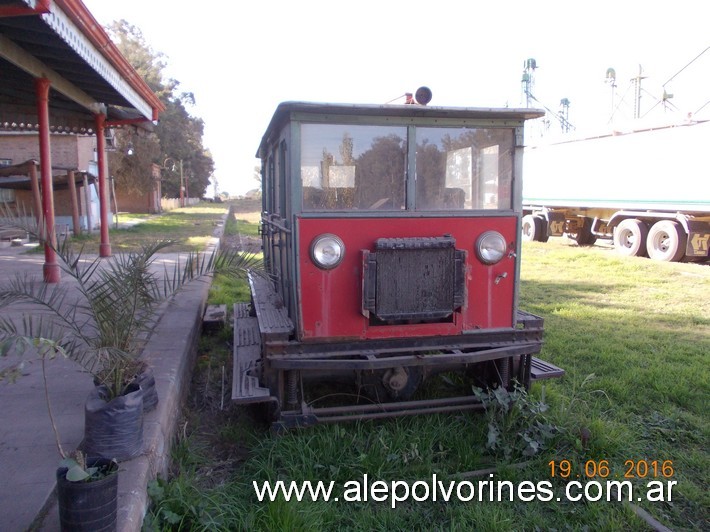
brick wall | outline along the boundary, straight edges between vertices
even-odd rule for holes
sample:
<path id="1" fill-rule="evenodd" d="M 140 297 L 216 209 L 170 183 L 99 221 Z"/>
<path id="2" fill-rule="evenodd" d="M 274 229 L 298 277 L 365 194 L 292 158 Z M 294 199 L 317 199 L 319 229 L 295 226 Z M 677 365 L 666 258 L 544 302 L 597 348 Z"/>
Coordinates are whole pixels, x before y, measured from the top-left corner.
<path id="1" fill-rule="evenodd" d="M 152 190 L 148 193 L 141 194 L 133 192 L 127 192 L 124 190 L 116 189 L 116 197 L 119 212 L 142 213 L 148 213 L 153 214 L 161 212 L 161 178 L 160 167 L 153 163 L 152 168 L 153 185 Z"/>
<path id="2" fill-rule="evenodd" d="M 62 134 L 52 134 L 50 138 L 52 166 L 71 167 L 83 171 L 88 170 L 89 161 L 93 160 L 96 141 L 95 136 L 81 136 Z M 0 159 L 10 159 L 12 164 L 19 164 L 31 159 L 39 161 L 39 138 L 37 132 L 8 132 L 0 134 Z"/>

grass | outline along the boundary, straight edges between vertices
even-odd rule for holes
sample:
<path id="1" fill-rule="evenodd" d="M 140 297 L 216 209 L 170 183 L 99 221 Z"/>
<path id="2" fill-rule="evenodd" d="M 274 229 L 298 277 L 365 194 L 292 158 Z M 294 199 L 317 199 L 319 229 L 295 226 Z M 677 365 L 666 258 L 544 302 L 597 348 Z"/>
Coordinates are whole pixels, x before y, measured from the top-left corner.
<path id="1" fill-rule="evenodd" d="M 229 207 L 227 203 L 221 204 L 202 203 L 165 212 L 160 215 L 130 214 L 119 214 L 120 225 L 131 224 L 131 226 L 117 229 L 113 228 L 108 232 L 113 253 L 125 252 L 138 250 L 144 244 L 153 242 L 157 239 L 174 239 L 175 244 L 165 249 L 165 252 L 189 252 L 203 250 L 211 238 L 217 224 L 220 224 Z M 82 245 L 85 253 L 99 253 L 100 234 L 95 231 L 89 235 L 80 235 L 71 239 L 78 245 Z M 115 227 L 112 220 L 111 226 Z"/>
<path id="2" fill-rule="evenodd" d="M 257 409 L 227 405 L 223 411 L 214 406 L 221 391 L 218 367 L 230 367 L 231 330 L 204 340 L 189 409 L 170 480 L 152 484 L 154 506 L 146 522 L 146 528 L 177 530 L 650 530 L 626 505 L 615 502 L 536 501 L 532 502 L 404 502 L 390 509 L 390 502 L 295 502 L 258 502 L 251 481 L 333 480 L 340 491 L 346 482 L 368 476 L 371 480 L 428 480 L 433 473 L 448 481 L 459 473 L 499 465 L 495 480 L 550 482 L 560 491 L 566 479 L 551 477 L 550 461 L 570 460 L 573 479 L 584 480 L 584 464 L 608 464 L 612 479 L 628 470 L 627 461 L 673 461 L 673 477 L 677 483 L 670 502 L 635 502 L 672 530 L 707 530 L 710 516 L 707 478 L 710 467 L 710 423 L 708 419 L 710 331 L 710 265 L 657 263 L 646 259 L 620 258 L 604 247 L 577 248 L 555 239 L 545 244 L 525 243 L 521 275 L 521 307 L 545 318 L 545 343 L 541 357 L 567 369 L 564 378 L 535 384 L 527 400 L 550 407 L 542 416 L 556 431 L 541 453 L 531 459 L 514 453 L 507 461 L 486 447 L 489 423 L 500 421 L 495 414 L 445 414 L 336 425 L 323 425 L 274 437 L 259 420 Z M 219 297 L 246 297 L 237 287 L 226 287 Z M 504 467 L 506 463 L 526 461 L 522 469 Z M 652 478 L 636 478 L 633 483 L 639 487 Z"/>
<path id="3" fill-rule="evenodd" d="M 224 275 L 217 275 L 211 285 L 208 297 L 209 304 L 226 304 L 229 309 L 235 302 L 242 301 L 248 301 L 250 296 L 248 284 L 242 280 Z M 227 218 L 224 230 L 224 235 L 225 239 L 232 238 L 239 240 L 239 235 L 256 237 L 259 233 L 259 225 L 258 220 L 261 218 L 249 214 L 245 215 L 240 212 L 239 206 L 243 207 L 240 203 L 234 210 L 237 211 Z M 257 258 L 264 257 L 260 253 L 256 253 Z"/>
<path id="4" fill-rule="evenodd" d="M 259 236 L 259 223 L 252 221 L 247 217 L 242 217 L 236 212 L 235 216 L 229 218 L 226 224 L 225 232 L 232 234 L 236 234 L 238 233 L 244 236 L 252 236 L 256 237 Z"/>
<path id="5" fill-rule="evenodd" d="M 566 378 L 549 384 L 548 394 L 553 410 L 560 417 L 591 427 L 594 458 L 605 458 L 621 469 L 626 460 L 673 460 L 678 484 L 674 503 L 645 505 L 646 509 L 674 529 L 702 529 L 708 525 L 707 477 L 710 465 L 706 442 L 710 440 L 710 425 L 707 412 L 710 393 L 710 301 L 702 295 L 710 290 L 710 265 L 658 263 L 650 260 L 622 258 L 605 248 L 574 248 L 558 242 L 549 245 L 530 243 L 524 249 L 522 275 L 522 305 L 530 311 L 545 316 L 546 338 L 543 357 L 567 369 Z"/>

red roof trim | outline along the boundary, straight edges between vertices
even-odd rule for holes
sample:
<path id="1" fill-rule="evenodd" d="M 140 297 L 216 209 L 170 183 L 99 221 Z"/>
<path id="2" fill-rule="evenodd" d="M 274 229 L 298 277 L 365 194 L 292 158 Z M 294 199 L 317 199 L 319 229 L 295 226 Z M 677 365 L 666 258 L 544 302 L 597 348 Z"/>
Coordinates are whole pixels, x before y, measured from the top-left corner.
<path id="1" fill-rule="evenodd" d="M 92 43 L 129 83 L 132 87 L 152 108 L 152 120 L 158 120 L 159 113 L 165 110 L 165 106 L 135 70 L 111 40 L 103 28 L 88 10 L 81 0 L 54 0 L 55 4 L 64 11 L 67 16 L 72 20 Z M 49 0 L 44 0 L 40 3 L 49 2 Z"/>
<path id="2" fill-rule="evenodd" d="M 26 16 L 37 15 L 50 12 L 50 0 L 38 0 L 35 8 L 12 6 L 0 6 L 0 17 L 5 17 Z"/>

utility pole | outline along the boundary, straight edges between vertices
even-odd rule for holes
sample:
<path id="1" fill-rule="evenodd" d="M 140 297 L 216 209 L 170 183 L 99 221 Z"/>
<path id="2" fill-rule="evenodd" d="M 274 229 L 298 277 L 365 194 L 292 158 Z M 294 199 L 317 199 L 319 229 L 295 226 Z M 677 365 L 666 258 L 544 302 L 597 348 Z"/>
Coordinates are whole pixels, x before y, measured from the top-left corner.
<path id="1" fill-rule="evenodd" d="M 176 160 L 170 157 L 169 157 L 164 160 L 163 167 L 166 170 L 168 161 L 172 161 L 172 171 L 174 171 L 176 163 L 179 168 L 180 181 L 179 194 L 179 201 L 180 207 L 185 207 L 185 179 L 183 169 L 183 159 Z"/>

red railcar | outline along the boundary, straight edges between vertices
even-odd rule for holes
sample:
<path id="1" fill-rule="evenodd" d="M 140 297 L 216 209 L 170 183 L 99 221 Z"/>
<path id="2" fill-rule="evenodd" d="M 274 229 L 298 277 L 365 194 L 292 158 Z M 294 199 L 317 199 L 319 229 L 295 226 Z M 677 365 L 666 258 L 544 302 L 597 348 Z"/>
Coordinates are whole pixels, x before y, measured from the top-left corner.
<path id="1" fill-rule="evenodd" d="M 266 275 L 250 275 L 252 303 L 235 306 L 235 351 L 233 399 L 238 402 L 270 402 L 278 426 L 285 427 L 328 421 L 474 408 L 479 406 L 470 391 L 447 397 L 416 396 L 426 380 L 443 372 L 456 372 L 478 384 L 511 386 L 514 380 L 528 387 L 532 379 L 559 376 L 563 371 L 534 357 L 542 347 L 543 319 L 518 309 L 523 132 L 524 120 L 542 116 L 539 110 L 428 107 L 420 105 L 356 105 L 289 102 L 279 105 L 257 150 L 262 162 L 263 194 L 262 235 Z M 334 389 L 323 390 L 323 384 L 336 384 L 346 401 L 333 402 Z"/>

